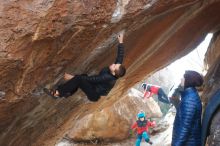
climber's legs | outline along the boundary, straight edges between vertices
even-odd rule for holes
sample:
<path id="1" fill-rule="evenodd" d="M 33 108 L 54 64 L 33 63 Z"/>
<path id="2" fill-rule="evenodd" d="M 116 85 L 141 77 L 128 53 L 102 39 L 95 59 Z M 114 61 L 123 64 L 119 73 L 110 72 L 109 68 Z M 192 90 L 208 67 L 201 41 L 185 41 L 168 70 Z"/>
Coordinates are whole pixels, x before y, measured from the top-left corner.
<path id="1" fill-rule="evenodd" d="M 169 104 L 170 103 L 168 97 L 164 92 L 162 88 L 161 87 L 158 91 L 158 100 L 165 103 Z"/>
<path id="2" fill-rule="evenodd" d="M 78 89 L 79 88 L 86 94 L 89 100 L 93 101 L 97 101 L 100 97 L 100 96 L 96 91 L 96 87 L 94 85 L 87 81 L 80 78 L 80 75 L 76 76 L 72 78 L 65 83 L 61 85 L 60 84 L 56 90 L 59 92 L 59 96 L 62 97 L 66 97 L 70 96 L 75 93 Z"/>

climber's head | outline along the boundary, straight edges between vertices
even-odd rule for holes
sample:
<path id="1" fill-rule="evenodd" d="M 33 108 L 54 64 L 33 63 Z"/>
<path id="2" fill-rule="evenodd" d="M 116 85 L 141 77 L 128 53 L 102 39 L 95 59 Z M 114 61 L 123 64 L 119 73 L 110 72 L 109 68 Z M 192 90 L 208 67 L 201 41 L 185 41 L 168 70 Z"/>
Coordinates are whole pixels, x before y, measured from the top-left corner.
<path id="1" fill-rule="evenodd" d="M 118 78 L 123 77 L 125 75 L 126 71 L 125 67 L 123 65 L 119 64 L 111 64 L 109 67 L 110 70 L 112 74 Z"/>

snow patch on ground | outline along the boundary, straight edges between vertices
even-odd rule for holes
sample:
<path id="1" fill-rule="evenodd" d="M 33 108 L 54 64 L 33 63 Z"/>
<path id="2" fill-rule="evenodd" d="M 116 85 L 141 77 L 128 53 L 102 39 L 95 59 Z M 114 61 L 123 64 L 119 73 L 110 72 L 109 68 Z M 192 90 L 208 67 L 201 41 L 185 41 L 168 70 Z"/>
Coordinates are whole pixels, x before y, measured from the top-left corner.
<path id="1" fill-rule="evenodd" d="M 61 141 L 54 146 L 74 146 L 74 144 L 67 140 L 63 140 Z"/>
<path id="2" fill-rule="evenodd" d="M 173 107 L 172 107 L 164 118 L 160 121 L 161 125 L 163 125 L 167 124 L 168 126 L 168 128 L 164 131 L 160 133 L 155 135 L 156 136 L 152 136 L 151 141 L 152 141 L 154 146 L 161 146 L 161 145 L 165 146 L 169 146 L 171 145 L 172 137 L 173 124 L 176 112 L 175 108 Z"/>

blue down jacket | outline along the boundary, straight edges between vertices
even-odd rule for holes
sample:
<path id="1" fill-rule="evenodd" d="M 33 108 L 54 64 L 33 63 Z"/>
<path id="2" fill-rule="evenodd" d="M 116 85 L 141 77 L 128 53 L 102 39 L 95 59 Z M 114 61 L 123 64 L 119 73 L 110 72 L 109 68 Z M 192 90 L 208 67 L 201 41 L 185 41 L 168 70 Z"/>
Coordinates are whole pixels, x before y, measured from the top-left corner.
<path id="1" fill-rule="evenodd" d="M 196 89 L 192 87 L 190 87 L 181 92 L 181 101 L 179 107 L 178 107 L 174 123 L 172 141 L 172 146 L 201 146 L 201 118 L 202 108 L 201 101 Z"/>

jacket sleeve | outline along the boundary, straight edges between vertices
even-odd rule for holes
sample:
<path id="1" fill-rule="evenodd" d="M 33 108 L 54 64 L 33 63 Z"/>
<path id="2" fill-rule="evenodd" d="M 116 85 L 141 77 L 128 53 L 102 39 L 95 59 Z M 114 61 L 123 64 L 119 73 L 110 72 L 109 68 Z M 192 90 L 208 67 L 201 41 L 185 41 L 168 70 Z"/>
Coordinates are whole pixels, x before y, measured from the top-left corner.
<path id="1" fill-rule="evenodd" d="M 152 122 L 148 121 L 147 124 L 148 127 L 155 127 L 156 125 L 155 121 Z"/>
<path id="2" fill-rule="evenodd" d="M 118 46 L 117 56 L 115 62 L 115 64 L 122 64 L 123 63 L 124 53 L 124 47 L 123 43 L 120 43 Z"/>
<path id="3" fill-rule="evenodd" d="M 144 99 L 146 99 L 152 96 L 153 93 L 150 92 L 146 90 L 144 92 Z"/>
<path id="4" fill-rule="evenodd" d="M 104 75 L 100 75 L 86 76 L 79 76 L 80 79 L 86 80 L 92 83 L 99 83 L 111 81 L 113 80 L 113 77 L 111 75 L 105 74 Z"/>
<path id="5" fill-rule="evenodd" d="M 131 129 L 136 129 L 137 127 L 137 122 L 135 122 L 131 127 Z"/>
<path id="6" fill-rule="evenodd" d="M 151 98 L 154 93 L 150 92 L 149 98 L 150 96 Z"/>
<path id="7" fill-rule="evenodd" d="M 193 100 L 190 100 L 186 101 L 182 101 L 184 102 L 180 104 L 181 118 L 181 122 L 179 128 L 180 126 L 179 133 L 179 134 L 176 141 L 176 145 L 174 146 L 185 146 L 185 142 L 187 141 L 187 138 L 191 129 L 191 125 L 192 126 L 194 125 L 192 124 L 196 110 L 196 102 L 192 101 Z"/>

